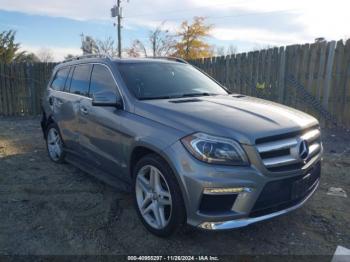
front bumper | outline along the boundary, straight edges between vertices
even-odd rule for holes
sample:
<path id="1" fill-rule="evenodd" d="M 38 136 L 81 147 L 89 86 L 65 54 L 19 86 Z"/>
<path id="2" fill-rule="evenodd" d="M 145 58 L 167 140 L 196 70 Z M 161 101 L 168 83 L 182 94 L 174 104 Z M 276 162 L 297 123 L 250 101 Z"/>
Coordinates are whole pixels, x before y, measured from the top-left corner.
<path id="1" fill-rule="evenodd" d="M 319 183 L 319 180 L 317 180 L 312 190 L 302 201 L 295 205 L 291 207 L 275 212 L 261 216 L 257 217 L 249 218 L 245 218 L 227 221 L 221 222 L 204 222 L 197 227 L 199 227 L 203 229 L 210 230 L 224 230 L 244 227 L 249 225 L 255 223 L 273 218 L 290 212 L 300 207 L 311 197 L 318 187 Z"/>
<path id="2" fill-rule="evenodd" d="M 309 170 L 313 170 L 315 166 L 320 166 L 321 155 L 315 157 L 309 164 L 306 169 L 270 174 L 264 171 L 257 153 L 253 146 L 244 146 L 245 151 L 247 152 L 250 158 L 251 165 L 244 167 L 222 166 L 212 165 L 201 162 L 194 158 L 185 149 L 179 141 L 168 148 L 164 152 L 170 163 L 178 180 L 186 207 L 187 223 L 193 226 L 204 229 L 217 230 L 237 228 L 278 216 L 287 213 L 300 207 L 309 199 L 316 190 L 319 182 L 319 174 L 313 179 L 312 184 L 305 193 L 290 201 L 276 207 L 272 206 L 274 198 L 287 197 L 284 192 L 288 190 L 288 186 L 306 176 Z M 203 210 L 203 204 L 208 196 L 204 193 L 208 188 L 229 189 L 243 188 L 242 192 L 232 195 L 232 201 L 229 205 L 220 203 L 228 200 L 229 195 L 223 194 L 221 199 L 214 201 L 205 201 L 214 208 L 207 210 Z M 221 211 L 220 208 L 227 208 Z M 267 204 L 268 208 L 264 208 Z"/>

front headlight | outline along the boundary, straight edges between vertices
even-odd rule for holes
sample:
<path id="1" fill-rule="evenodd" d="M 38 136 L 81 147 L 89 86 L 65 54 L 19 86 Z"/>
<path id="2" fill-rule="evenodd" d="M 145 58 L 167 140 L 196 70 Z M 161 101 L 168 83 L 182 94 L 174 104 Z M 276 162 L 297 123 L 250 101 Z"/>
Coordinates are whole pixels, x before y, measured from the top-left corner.
<path id="1" fill-rule="evenodd" d="M 233 140 L 227 138 L 217 137 L 202 133 L 196 133 L 183 138 L 182 137 L 181 141 L 187 150 L 195 157 L 199 160 L 209 163 L 227 165 L 248 165 L 248 160 L 246 155 L 240 144 Z"/>

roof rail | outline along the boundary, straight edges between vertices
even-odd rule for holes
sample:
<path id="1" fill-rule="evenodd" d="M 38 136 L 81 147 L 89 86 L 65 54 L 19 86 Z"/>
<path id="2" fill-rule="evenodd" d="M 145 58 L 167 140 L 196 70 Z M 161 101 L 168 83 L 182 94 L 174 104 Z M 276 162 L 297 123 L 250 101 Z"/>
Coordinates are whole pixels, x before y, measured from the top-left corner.
<path id="1" fill-rule="evenodd" d="M 180 63 L 189 64 L 187 61 L 181 58 L 169 56 L 157 56 L 155 57 L 149 57 L 147 58 L 159 59 L 163 59 L 175 61 Z"/>
<path id="2" fill-rule="evenodd" d="M 107 58 L 111 60 L 113 58 L 107 54 L 86 54 L 88 55 L 77 56 L 71 57 L 73 58 L 66 59 L 63 61 L 62 61 L 63 63 L 72 61 L 84 59 L 89 58 Z"/>

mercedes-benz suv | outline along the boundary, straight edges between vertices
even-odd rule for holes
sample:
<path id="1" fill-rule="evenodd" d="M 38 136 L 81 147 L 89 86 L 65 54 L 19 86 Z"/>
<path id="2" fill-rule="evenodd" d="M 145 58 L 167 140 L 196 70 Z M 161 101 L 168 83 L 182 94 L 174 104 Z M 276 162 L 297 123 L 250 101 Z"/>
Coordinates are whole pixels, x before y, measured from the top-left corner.
<path id="1" fill-rule="evenodd" d="M 99 56 L 74 58 L 56 66 L 43 99 L 42 107 L 43 111 L 42 126 L 49 156 L 56 163 L 68 162 L 112 185 L 132 192 L 138 215 L 146 228 L 157 236 L 167 236 L 185 224 L 209 230 L 231 229 L 241 227 L 286 213 L 299 207 L 316 191 L 320 177 L 322 148 L 319 123 L 314 117 L 294 109 L 272 102 L 230 92 L 223 86 L 200 70 L 180 59 L 115 59 Z"/>

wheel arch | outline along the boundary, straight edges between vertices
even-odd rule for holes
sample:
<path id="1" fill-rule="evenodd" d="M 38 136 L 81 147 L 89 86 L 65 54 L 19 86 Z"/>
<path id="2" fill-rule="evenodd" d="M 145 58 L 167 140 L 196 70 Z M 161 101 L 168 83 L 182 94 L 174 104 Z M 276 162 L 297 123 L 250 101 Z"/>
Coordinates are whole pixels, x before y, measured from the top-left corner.
<path id="1" fill-rule="evenodd" d="M 43 130 L 44 139 L 46 139 L 47 128 L 50 124 L 57 124 L 53 116 L 54 115 L 48 115 L 48 117 L 43 109 L 41 124 L 42 132 Z"/>
<path id="2" fill-rule="evenodd" d="M 144 143 L 135 146 L 132 151 L 130 155 L 128 169 L 129 167 L 129 175 L 130 179 L 133 179 L 133 169 L 139 159 L 149 154 L 155 154 L 157 155 L 167 163 L 173 173 L 181 191 L 185 206 L 187 211 L 188 204 L 186 200 L 186 189 L 185 189 L 181 179 L 175 167 L 172 163 L 170 157 L 163 151 L 158 149 L 151 145 Z"/>
<path id="3" fill-rule="evenodd" d="M 132 179 L 134 168 L 137 162 L 143 157 L 150 154 L 155 154 L 157 155 L 167 162 L 168 165 L 171 166 L 167 160 L 162 156 L 161 150 L 159 150 L 153 146 L 146 144 L 142 143 L 137 145 L 132 149 L 130 156 L 128 165 L 129 169 L 129 174 Z"/>

